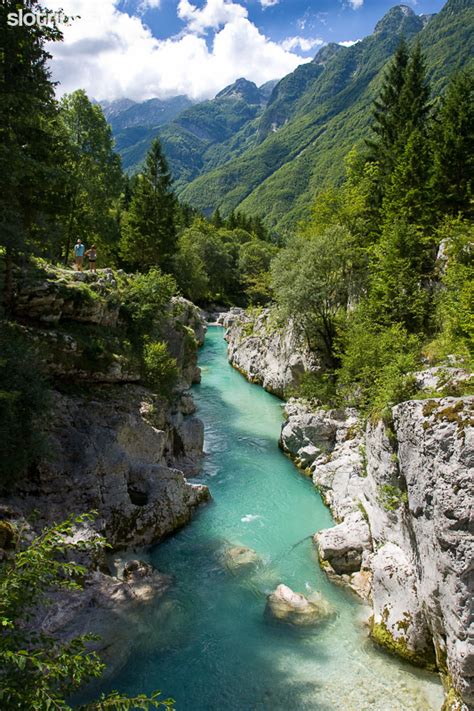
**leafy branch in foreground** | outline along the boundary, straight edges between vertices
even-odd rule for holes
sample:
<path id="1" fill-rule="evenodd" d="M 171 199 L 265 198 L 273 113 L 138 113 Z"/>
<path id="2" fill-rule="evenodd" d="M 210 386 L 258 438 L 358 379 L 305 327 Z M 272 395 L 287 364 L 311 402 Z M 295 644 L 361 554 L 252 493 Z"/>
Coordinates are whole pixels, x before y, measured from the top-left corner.
<path id="1" fill-rule="evenodd" d="M 26 547 L 22 549 L 20 540 L 16 554 L 0 566 L 0 625 L 2 632 L 0 639 L 0 707 L 10 709 L 45 711 L 52 709 L 70 711 L 72 707 L 65 701 L 85 684 L 101 676 L 105 667 L 97 653 L 88 649 L 88 643 L 98 639 L 92 635 L 84 635 L 67 642 L 34 630 L 34 615 L 39 606 L 48 603 L 48 595 L 59 590 L 81 590 L 80 578 L 87 572 L 85 567 L 68 559 L 68 552 L 99 551 L 105 544 L 104 538 L 96 535 L 83 541 L 73 537 L 77 528 L 94 518 L 90 513 L 71 518 L 60 524 L 46 529 Z M 133 698 L 113 692 L 79 708 L 83 711 L 101 711 L 107 709 L 126 711 L 134 709 L 164 708 L 173 709 L 172 699 L 161 700 L 159 691 L 150 696 L 142 695 Z"/>

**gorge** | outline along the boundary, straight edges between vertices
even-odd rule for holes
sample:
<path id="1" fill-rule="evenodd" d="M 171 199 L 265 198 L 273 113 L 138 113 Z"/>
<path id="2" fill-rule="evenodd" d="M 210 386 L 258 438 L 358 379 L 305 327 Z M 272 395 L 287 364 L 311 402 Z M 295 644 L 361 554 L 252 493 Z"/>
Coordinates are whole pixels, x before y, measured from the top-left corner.
<path id="1" fill-rule="evenodd" d="M 151 605 L 136 619 L 129 636 L 130 659 L 106 686 L 133 693 L 157 688 L 176 699 L 177 708 L 187 708 L 191 698 L 193 709 L 251 708 L 260 709 L 370 709 L 388 711 L 396 708 L 416 711 L 440 709 L 443 693 L 435 675 L 417 669 L 383 653 L 369 640 L 363 622 L 368 610 L 351 594 L 329 582 L 318 564 L 311 538 L 316 531 L 333 525 L 329 513 L 309 480 L 299 474 L 277 445 L 282 418 L 282 402 L 258 387 L 247 383 L 227 362 L 222 328 L 210 327 L 200 359 L 203 380 L 193 388 L 199 414 L 206 426 L 206 456 L 199 482 L 209 484 L 214 499 L 188 527 L 147 553 L 145 559 L 162 572 L 174 576 L 174 583 L 163 600 Z M 306 595 L 319 590 L 335 609 L 336 616 L 313 628 L 300 628 L 267 619 L 264 615 L 266 598 L 281 582 Z M 234 566 L 227 553 L 236 546 L 252 549 L 258 555 L 251 566 Z"/>

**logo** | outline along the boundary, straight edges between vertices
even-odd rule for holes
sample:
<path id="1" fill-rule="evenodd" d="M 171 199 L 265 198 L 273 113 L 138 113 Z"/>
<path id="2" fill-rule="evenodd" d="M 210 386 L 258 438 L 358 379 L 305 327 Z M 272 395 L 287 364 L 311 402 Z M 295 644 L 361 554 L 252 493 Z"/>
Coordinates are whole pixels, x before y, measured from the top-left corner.
<path id="1" fill-rule="evenodd" d="M 20 9 L 19 11 L 7 13 L 7 24 L 11 27 L 31 27 L 35 25 L 40 26 L 55 26 L 61 24 L 66 24 L 75 18 L 69 17 L 61 10 L 57 11 L 45 10 L 36 13 L 29 10 Z"/>

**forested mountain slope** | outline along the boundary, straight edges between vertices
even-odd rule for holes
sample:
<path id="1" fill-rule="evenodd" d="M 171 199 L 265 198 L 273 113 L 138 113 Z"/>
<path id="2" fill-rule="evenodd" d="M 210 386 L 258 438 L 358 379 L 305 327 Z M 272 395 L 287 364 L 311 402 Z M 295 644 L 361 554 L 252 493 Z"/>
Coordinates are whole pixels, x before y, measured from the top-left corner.
<path id="1" fill-rule="evenodd" d="M 336 49 L 333 45 L 323 48 L 311 64 L 302 66 L 278 84 L 260 121 L 255 141 L 240 157 L 207 174 L 203 175 L 181 191 L 181 199 L 208 213 L 219 207 L 224 214 L 236 208 L 265 217 L 267 225 L 285 231 L 305 215 L 317 190 L 325 185 L 340 182 L 344 169 L 343 159 L 353 145 L 362 140 L 368 129 L 372 101 L 380 84 L 383 70 L 402 36 L 413 42 L 418 36 L 426 56 L 431 81 L 438 92 L 445 87 L 447 76 L 458 66 L 465 66 L 474 51 L 471 29 L 474 18 L 473 5 L 466 0 L 449 0 L 441 12 L 430 18 L 419 17 L 407 6 L 393 7 L 377 25 L 373 34 L 352 47 Z"/>
<path id="2" fill-rule="evenodd" d="M 276 82 L 269 82 L 260 88 L 245 79 L 238 79 L 235 83 L 222 90 L 214 99 L 193 105 L 186 97 L 179 97 L 163 102 L 157 99 L 138 104 L 124 100 L 104 106 L 104 112 L 112 127 L 118 151 L 121 155 L 124 167 L 130 173 L 136 172 L 142 165 L 153 139 L 158 135 L 162 142 L 178 188 L 183 187 L 202 173 L 215 168 L 246 149 L 248 137 L 254 139 L 257 129 L 255 122 L 265 108 Z"/>

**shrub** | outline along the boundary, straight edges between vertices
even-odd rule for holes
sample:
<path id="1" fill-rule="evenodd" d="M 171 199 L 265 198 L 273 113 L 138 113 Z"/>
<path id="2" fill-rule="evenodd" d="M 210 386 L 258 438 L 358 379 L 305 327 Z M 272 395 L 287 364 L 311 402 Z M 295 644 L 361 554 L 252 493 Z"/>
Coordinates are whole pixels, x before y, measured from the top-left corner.
<path id="1" fill-rule="evenodd" d="M 324 373 L 304 373 L 299 384 L 290 394 L 294 396 L 308 400 L 318 400 L 323 406 L 336 407 L 338 403 L 334 374 L 330 372 Z"/>
<path id="2" fill-rule="evenodd" d="M 379 496 L 380 501 L 383 507 L 387 511 L 394 511 L 408 503 L 408 494 L 406 491 L 402 491 L 399 487 L 387 484 L 381 486 Z"/>
<path id="3" fill-rule="evenodd" d="M 179 372 L 176 359 L 170 356 L 166 343 L 160 342 L 149 342 L 145 344 L 143 356 L 146 383 L 151 387 L 166 395 L 170 394 L 177 381 L 179 376 Z"/>
<path id="4" fill-rule="evenodd" d="M 105 668 L 96 653 L 87 649 L 88 642 L 96 638 L 89 635 L 76 638 L 64 643 L 50 634 L 35 632 L 31 620 L 38 605 L 48 603 L 48 594 L 59 589 L 80 590 L 79 580 L 86 572 L 85 568 L 73 562 L 67 562 L 67 555 L 72 551 L 94 550 L 103 546 L 105 542 L 98 536 L 86 541 L 72 541 L 71 536 L 75 527 L 91 519 L 91 515 L 82 515 L 45 530 L 26 547 L 21 547 L 14 556 L 0 567 L 0 624 L 2 631 L 0 638 L 0 704 L 3 709 L 46 711 L 53 708 L 62 711 L 73 711 L 66 699 L 76 692 L 85 684 L 101 676 Z M 159 691 L 149 697 L 142 695 L 132 698 L 113 692 L 78 708 L 83 711 L 104 711 L 109 708 L 118 711 L 132 711 L 132 709 L 173 708 L 173 700 L 159 700 Z"/>
<path id="5" fill-rule="evenodd" d="M 419 355 L 420 343 L 416 336 L 408 334 L 401 324 L 396 323 L 386 328 L 376 326 L 366 318 L 362 308 L 353 317 L 344 338 L 345 346 L 341 361 L 341 367 L 338 373 L 342 396 L 348 403 L 359 407 L 367 414 L 377 419 L 388 408 L 412 396 L 416 388 L 412 374 L 420 366 Z"/>
<path id="6" fill-rule="evenodd" d="M 148 273 L 136 275 L 124 290 L 123 299 L 124 309 L 138 330 L 145 332 L 151 329 L 154 320 L 159 316 L 175 294 L 177 290 L 176 282 L 172 276 L 163 274 L 159 269 L 152 269 Z"/>

